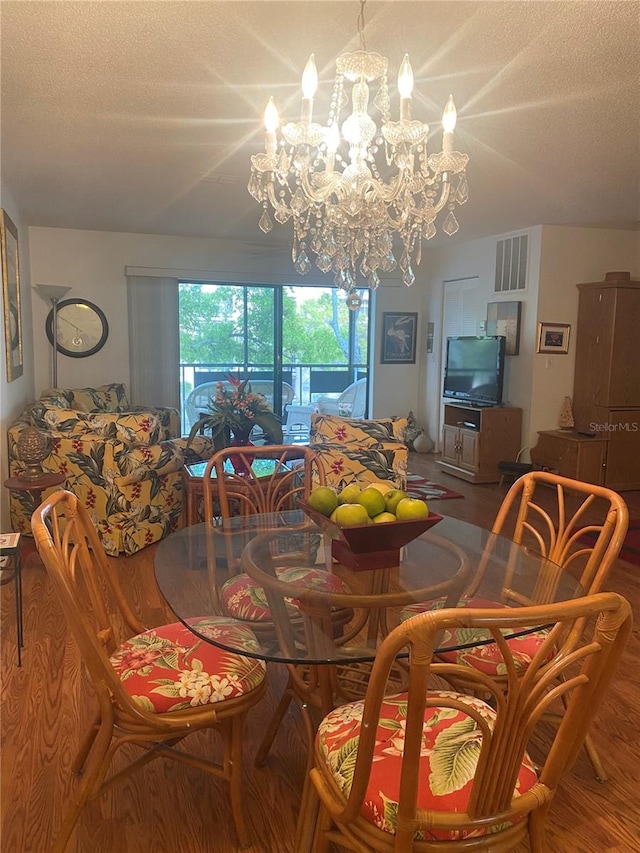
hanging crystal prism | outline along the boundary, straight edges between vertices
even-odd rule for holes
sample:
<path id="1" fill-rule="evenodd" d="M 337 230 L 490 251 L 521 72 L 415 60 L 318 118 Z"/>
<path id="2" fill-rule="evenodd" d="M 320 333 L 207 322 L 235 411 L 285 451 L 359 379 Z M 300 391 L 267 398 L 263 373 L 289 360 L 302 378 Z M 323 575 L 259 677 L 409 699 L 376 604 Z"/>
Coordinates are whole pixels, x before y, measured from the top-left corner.
<path id="1" fill-rule="evenodd" d="M 451 236 L 457 232 L 459 228 L 459 225 L 453 211 L 450 210 L 447 215 L 443 223 L 442 228 L 445 233 Z"/>
<path id="2" fill-rule="evenodd" d="M 415 277 L 412 268 L 410 264 L 404 272 L 403 271 L 402 278 L 403 284 L 409 287 L 415 282 Z"/>
<path id="3" fill-rule="evenodd" d="M 351 290 L 347 295 L 345 302 L 348 308 L 352 311 L 356 310 L 362 306 L 362 300 L 359 294 L 356 290 Z"/>
<path id="4" fill-rule="evenodd" d="M 455 199 L 456 203 L 460 204 L 464 204 L 468 199 L 468 185 L 465 173 L 463 173 L 460 177 L 457 189 L 455 195 Z"/>
<path id="5" fill-rule="evenodd" d="M 304 243 L 303 247 L 297 257 L 294 266 L 297 272 L 303 275 L 307 273 L 311 269 L 311 264 L 304 248 Z"/>
<path id="6" fill-rule="evenodd" d="M 329 256 L 326 252 L 322 252 L 316 256 L 316 265 L 323 273 L 327 273 L 331 268 L 332 264 L 332 260 L 330 254 Z"/>
<path id="7" fill-rule="evenodd" d="M 379 286 L 380 282 L 380 278 L 374 269 L 368 276 L 368 285 L 371 290 L 376 290 Z"/>
<path id="8" fill-rule="evenodd" d="M 260 228 L 265 234 L 270 232 L 273 227 L 273 223 L 266 208 L 263 212 L 258 224 Z"/>

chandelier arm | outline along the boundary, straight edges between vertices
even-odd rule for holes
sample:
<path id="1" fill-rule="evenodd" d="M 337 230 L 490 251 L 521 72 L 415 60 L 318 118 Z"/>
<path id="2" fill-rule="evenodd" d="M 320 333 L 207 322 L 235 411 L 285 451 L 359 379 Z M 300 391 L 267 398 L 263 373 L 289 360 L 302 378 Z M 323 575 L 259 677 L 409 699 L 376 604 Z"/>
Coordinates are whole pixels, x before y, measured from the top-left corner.
<path id="1" fill-rule="evenodd" d="M 334 192 L 339 199 L 339 190 L 341 182 L 341 176 L 337 172 L 335 179 L 323 187 L 313 187 L 310 182 L 309 178 L 309 174 L 306 170 L 302 170 L 296 173 L 299 178 L 301 186 L 306 196 L 313 202 L 317 204 L 321 204 L 327 201 Z"/>

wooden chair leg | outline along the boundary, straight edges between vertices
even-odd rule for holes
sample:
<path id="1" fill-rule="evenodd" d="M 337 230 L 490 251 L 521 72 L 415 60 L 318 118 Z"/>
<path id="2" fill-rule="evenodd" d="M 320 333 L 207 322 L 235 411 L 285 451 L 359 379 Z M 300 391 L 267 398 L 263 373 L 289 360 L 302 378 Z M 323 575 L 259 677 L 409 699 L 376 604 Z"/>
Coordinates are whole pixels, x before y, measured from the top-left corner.
<path id="1" fill-rule="evenodd" d="M 319 797 L 307 771 L 303 789 L 296 831 L 295 853 L 313 853 L 317 850 L 318 834 L 318 824 L 320 816 L 321 805 Z"/>
<path id="2" fill-rule="evenodd" d="M 229 778 L 231 806 L 237 835 L 241 848 L 250 847 L 251 842 L 245 819 L 243 805 L 242 778 L 242 744 L 243 730 L 246 714 L 237 714 L 231 719 L 229 729 L 229 746 L 230 768 Z"/>
<path id="3" fill-rule="evenodd" d="M 291 685 L 289 681 L 270 720 L 266 731 L 255 757 L 255 766 L 260 767 L 264 765 L 276 735 L 293 698 L 291 691 Z"/>
<path id="4" fill-rule="evenodd" d="M 92 748 L 100 728 L 100 713 L 98 712 L 78 750 L 75 758 L 71 766 L 71 771 L 75 776 L 83 772 L 87 758 Z"/>
<path id="5" fill-rule="evenodd" d="M 66 813 L 60 830 L 53 843 L 51 853 L 62 853 L 66 848 L 79 816 L 85 805 L 95 794 L 100 787 L 101 782 L 107 772 L 112 755 L 111 745 L 113 732 L 113 727 L 103 721 L 96 733 L 90 732 L 92 748 L 86 761 L 79 786 L 70 808 Z"/>
<path id="6" fill-rule="evenodd" d="M 603 783 L 609 780 L 604 765 L 594 744 L 591 735 L 587 734 L 585 738 L 584 745 L 585 750 L 594 770 L 597 781 Z"/>

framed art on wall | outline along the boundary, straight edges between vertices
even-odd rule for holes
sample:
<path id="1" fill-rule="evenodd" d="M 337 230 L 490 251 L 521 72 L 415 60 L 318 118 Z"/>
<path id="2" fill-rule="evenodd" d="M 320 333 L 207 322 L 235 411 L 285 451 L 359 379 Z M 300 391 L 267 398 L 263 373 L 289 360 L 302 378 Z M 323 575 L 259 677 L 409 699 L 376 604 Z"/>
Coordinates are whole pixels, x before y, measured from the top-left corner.
<path id="1" fill-rule="evenodd" d="M 405 313 L 383 312 L 381 364 L 414 364 L 416 359 L 417 312 Z"/>
<path id="2" fill-rule="evenodd" d="M 505 336 L 505 355 L 518 355 L 519 351 L 521 315 L 522 302 L 518 301 L 502 301 L 500 302 L 492 302 L 487 304 L 486 335 L 491 336 L 500 335 Z"/>
<path id="3" fill-rule="evenodd" d="M 560 354 L 568 354 L 570 325 L 544 322 L 538 323 L 538 336 L 537 353 Z"/>
<path id="4" fill-rule="evenodd" d="M 6 372 L 7 380 L 9 383 L 23 374 L 22 322 L 21 311 L 18 248 L 18 231 L 4 209 L 0 209 L 0 241 L 2 276 L 6 364 Z"/>

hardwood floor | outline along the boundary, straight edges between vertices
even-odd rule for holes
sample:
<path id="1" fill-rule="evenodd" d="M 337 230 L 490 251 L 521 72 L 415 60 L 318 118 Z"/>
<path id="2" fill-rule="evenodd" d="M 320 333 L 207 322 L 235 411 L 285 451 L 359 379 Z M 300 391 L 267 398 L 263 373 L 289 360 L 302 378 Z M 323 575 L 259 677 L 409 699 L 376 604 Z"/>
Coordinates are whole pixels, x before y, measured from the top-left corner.
<path id="1" fill-rule="evenodd" d="M 44 570 L 36 554 L 30 554 L 24 565 L 25 646 L 22 669 L 16 667 L 14 586 L 2 587 L 1 688 L 1 850 L 5 853 L 46 853 L 76 784 L 68 769 L 80 738 L 92 715 L 94 697 Z M 230 853 L 238 849 L 234 834 L 226 785 L 196 770 L 158 759 L 135 776 L 85 808 L 68 848 L 69 853 Z M 597 782 L 583 753 L 567 777 L 549 815 L 547 835 L 547 853 L 636 853 L 640 848 L 640 753 L 638 749 L 640 722 L 640 641 L 636 627 L 607 698 L 592 730 L 611 777 L 605 785 Z M 305 757 L 303 729 L 297 710 L 290 710 L 265 767 L 256 770 L 251 761 L 283 683 L 283 671 L 271 665 L 267 701 L 249 714 L 245 740 L 245 789 L 247 817 L 254 840 L 251 853 L 294 853 L 294 830 L 303 782 Z M 437 470 L 431 455 L 411 454 L 410 469 L 465 494 L 465 499 L 438 502 L 437 511 L 489 527 L 508 486 L 467 484 Z M 130 599 L 149 623 L 162 621 L 161 603 L 153 588 L 153 545 L 133 557 L 110 560 Z M 619 561 L 610 576 L 608 587 L 628 596 L 636 613 L 640 604 L 640 569 Z M 202 734 L 191 739 L 191 749 L 218 750 L 215 734 Z M 624 493 L 632 517 L 640 517 L 640 492 Z"/>

